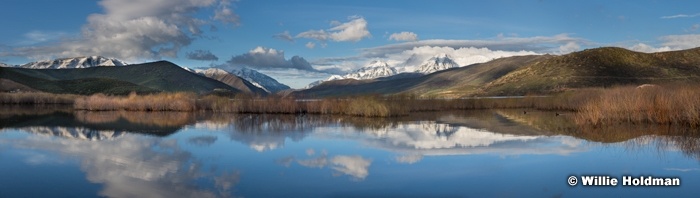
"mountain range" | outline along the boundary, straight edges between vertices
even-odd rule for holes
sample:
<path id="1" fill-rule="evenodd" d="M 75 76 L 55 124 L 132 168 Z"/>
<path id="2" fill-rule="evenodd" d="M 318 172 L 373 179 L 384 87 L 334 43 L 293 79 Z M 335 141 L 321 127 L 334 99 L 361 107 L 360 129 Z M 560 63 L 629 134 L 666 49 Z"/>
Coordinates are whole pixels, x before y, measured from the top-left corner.
<path id="1" fill-rule="evenodd" d="M 87 57 L 83 57 L 65 58 L 53 60 L 49 60 L 33 62 L 18 66 L 18 67 L 22 68 L 37 69 L 57 69 L 80 68 L 86 68 L 98 66 L 123 66 L 128 65 L 127 63 L 116 59 L 99 56 L 89 56 Z"/>
<path id="2" fill-rule="evenodd" d="M 280 83 L 268 76 L 251 69 L 244 68 L 244 69 L 233 71 L 233 73 L 218 69 L 194 70 L 187 68 L 183 69 L 210 78 L 220 81 L 238 90 L 248 93 L 263 95 L 276 92 L 282 90 L 289 89 L 289 87 Z M 107 66 L 127 66 L 127 63 L 116 59 L 99 56 L 90 56 L 88 57 L 83 57 L 65 58 L 53 60 L 38 61 L 16 66 L 0 63 L 0 67 L 34 69 L 80 69 Z M 4 86 L 0 91 L 6 91 L 19 89 L 22 90 L 36 91 L 42 89 L 34 89 L 30 86 L 6 79 L 0 79 L 0 83 Z M 97 84 L 108 84 L 113 83 L 120 86 L 134 86 L 123 82 L 113 81 L 116 79 L 101 79 L 101 81 L 109 81 Z M 149 92 L 158 91 L 158 89 L 153 90 L 141 87 L 133 91 L 142 92 Z M 93 85 L 97 82 L 91 79 L 89 85 Z M 121 91 L 111 90 L 110 93 L 122 92 Z M 159 90 L 163 92 L 168 90 Z"/>
<path id="3" fill-rule="evenodd" d="M 376 60 L 357 70 L 342 76 L 338 75 L 333 75 L 326 79 L 313 82 L 304 88 L 306 89 L 311 88 L 324 82 L 330 81 L 347 79 L 366 80 L 389 77 L 398 78 L 403 78 L 409 76 L 422 76 L 419 74 L 428 74 L 452 68 L 458 67 L 460 66 L 447 55 L 443 53 L 444 54 L 439 54 L 432 57 L 420 64 L 415 71 L 400 73 L 397 68 L 392 67 L 387 63 L 380 60 Z M 411 64 L 411 62 L 415 62 L 417 58 L 415 56 L 411 56 L 404 64 Z"/>
<path id="4" fill-rule="evenodd" d="M 535 94 L 550 94 L 572 89 L 591 87 L 608 87 L 618 85 L 637 85 L 649 83 L 663 83 L 674 82 L 695 83 L 700 82 L 700 48 L 677 51 L 654 53 L 642 53 L 614 47 L 605 47 L 576 52 L 564 55 L 536 55 L 501 58 L 489 62 L 439 71 L 424 76 L 404 78 L 383 78 L 364 80 L 345 79 L 325 82 L 309 89 L 296 91 L 290 94 L 300 97 L 343 97 L 370 94 L 413 94 L 425 97 L 437 97 L 454 98 L 472 96 L 505 96 Z"/>
<path id="5" fill-rule="evenodd" d="M 364 67 L 343 76 L 334 76 L 308 89 L 278 92 L 288 88 L 270 77 L 250 69 L 227 71 L 218 69 L 196 70 L 188 70 L 166 61 L 129 65 L 122 62 L 100 57 L 85 57 L 72 60 L 61 59 L 47 63 L 38 62 L 22 65 L 33 69 L 12 66 L 0 68 L 0 91 L 16 90 L 15 89 L 56 93 L 90 94 L 96 93 L 117 94 L 125 94 L 133 91 L 147 93 L 169 91 L 185 91 L 199 93 L 210 93 L 218 90 L 234 93 L 251 93 L 261 95 L 269 93 L 278 93 L 304 98 L 331 97 L 345 97 L 372 94 L 386 95 L 399 94 L 410 94 L 423 97 L 457 98 L 476 96 L 500 96 L 543 95 L 590 87 L 609 87 L 619 85 L 659 84 L 668 83 L 690 83 L 697 84 L 700 80 L 700 48 L 656 53 L 642 53 L 614 47 L 603 47 L 560 55 L 534 55 L 500 58 L 488 62 L 459 67 L 448 55 L 437 55 L 425 61 L 410 73 L 398 73 L 397 69 L 382 61 L 373 61 Z M 119 67 L 94 67 L 101 64 Z M 38 69 L 40 68 L 77 68 L 75 69 Z"/>
<path id="6" fill-rule="evenodd" d="M 242 91 L 219 81 L 189 72 L 170 62 L 164 61 L 155 62 L 117 67 L 96 67 L 73 69 L 33 69 L 9 67 L 0 67 L 0 79 L 3 79 L 3 86 L 7 84 L 14 86 L 25 86 L 35 90 L 52 93 L 61 93 L 82 94 L 86 95 L 98 93 L 113 94 L 127 94 L 133 91 L 139 93 L 170 92 L 182 92 L 207 93 L 215 91 L 225 91 L 238 93 Z"/>
<path id="7" fill-rule="evenodd" d="M 304 88 L 306 89 L 311 88 L 315 86 L 328 81 L 332 81 L 348 79 L 363 80 L 376 79 L 376 78 L 392 76 L 398 74 L 397 70 L 394 68 L 389 66 L 389 64 L 380 60 L 376 60 L 371 62 L 367 65 L 363 67 L 352 72 L 342 76 L 338 75 L 333 75 L 326 79 L 313 82 Z"/>

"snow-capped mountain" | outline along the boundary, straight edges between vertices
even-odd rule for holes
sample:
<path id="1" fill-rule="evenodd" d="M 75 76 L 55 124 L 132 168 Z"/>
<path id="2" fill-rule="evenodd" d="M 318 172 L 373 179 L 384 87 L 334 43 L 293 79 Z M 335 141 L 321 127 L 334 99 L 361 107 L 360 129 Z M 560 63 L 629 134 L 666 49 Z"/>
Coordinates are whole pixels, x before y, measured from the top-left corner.
<path id="1" fill-rule="evenodd" d="M 398 74 L 398 71 L 394 68 L 389 66 L 387 62 L 377 60 L 371 62 L 366 66 L 345 75 L 341 76 L 337 75 L 333 75 L 326 79 L 317 81 L 311 83 L 304 88 L 306 89 L 322 84 L 323 82 L 336 80 L 347 79 L 365 80 L 391 76 Z"/>
<path id="2" fill-rule="evenodd" d="M 236 75 L 219 68 L 197 69 L 193 69 L 185 67 L 181 67 L 190 72 L 209 78 L 219 81 L 232 87 L 247 93 L 260 94 L 264 94 L 271 93 L 266 90 L 257 86 L 250 82 Z"/>
<path id="3" fill-rule="evenodd" d="M 342 76 L 343 79 L 355 79 L 360 80 L 373 79 L 381 77 L 385 77 L 394 75 L 398 73 L 395 68 L 389 66 L 386 62 L 382 61 L 373 61 L 366 66 L 359 69 L 351 73 Z M 333 76 L 330 77 L 333 78 Z"/>
<path id="4" fill-rule="evenodd" d="M 268 93 L 275 93 L 283 90 L 290 89 L 290 87 L 279 82 L 271 77 L 249 68 L 235 69 L 229 72 L 225 70 L 217 68 L 201 69 L 194 69 L 183 67 L 185 70 L 211 78 L 217 79 L 216 76 L 224 76 L 228 74 L 237 76 L 249 82 L 253 85 L 263 90 Z"/>
<path id="5" fill-rule="evenodd" d="M 202 69 L 195 69 L 193 70 L 188 68 L 187 70 L 196 73 L 201 74 L 205 76 L 222 75 L 229 74 L 229 72 L 227 72 L 224 70 L 217 68 L 209 68 L 204 70 Z"/>
<path id="6" fill-rule="evenodd" d="M 420 73 L 427 74 L 456 67 L 459 67 L 459 65 L 451 59 L 452 58 L 445 54 L 439 54 L 427 60 L 422 64 L 419 66 L 415 72 Z"/>
<path id="7" fill-rule="evenodd" d="M 63 58 L 62 59 L 50 60 L 33 62 L 18 66 L 22 68 L 39 69 L 57 69 L 80 68 L 86 68 L 98 66 L 124 66 L 129 64 L 122 61 L 116 59 L 99 56 L 91 56 L 87 57 Z"/>
<path id="8" fill-rule="evenodd" d="M 254 85 L 263 89 L 271 93 L 275 93 L 284 90 L 290 89 L 290 87 L 286 85 L 279 82 L 273 78 L 267 75 L 261 73 L 255 70 L 247 68 L 243 68 L 239 69 L 231 70 L 231 73 L 240 77 L 250 82 Z"/>

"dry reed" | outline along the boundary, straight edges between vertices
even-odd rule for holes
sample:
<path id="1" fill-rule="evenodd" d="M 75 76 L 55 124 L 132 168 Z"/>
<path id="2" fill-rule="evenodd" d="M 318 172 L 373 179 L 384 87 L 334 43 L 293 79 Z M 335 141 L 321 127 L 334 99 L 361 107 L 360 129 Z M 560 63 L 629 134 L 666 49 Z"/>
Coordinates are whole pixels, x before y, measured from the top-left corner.
<path id="1" fill-rule="evenodd" d="M 589 100 L 579 108 L 576 120 L 576 122 L 580 124 L 605 125 L 623 123 L 644 123 L 667 124 L 681 124 L 693 126 L 700 126 L 700 88 L 687 86 L 671 86 L 661 87 L 660 86 L 640 88 L 632 87 L 620 87 L 603 90 L 601 94 Z"/>
<path id="2" fill-rule="evenodd" d="M 80 96 L 68 94 L 56 94 L 36 92 L 23 92 L 19 93 L 0 93 L 0 104 L 73 104 L 75 99 L 80 97 Z"/>
<path id="3" fill-rule="evenodd" d="M 78 110 L 105 111 L 125 110 L 128 111 L 195 111 L 195 101 L 196 95 L 188 93 L 164 93 L 140 96 L 132 92 L 129 96 L 125 97 L 111 96 L 107 96 L 103 94 L 96 94 L 91 96 L 75 99 L 74 108 Z"/>

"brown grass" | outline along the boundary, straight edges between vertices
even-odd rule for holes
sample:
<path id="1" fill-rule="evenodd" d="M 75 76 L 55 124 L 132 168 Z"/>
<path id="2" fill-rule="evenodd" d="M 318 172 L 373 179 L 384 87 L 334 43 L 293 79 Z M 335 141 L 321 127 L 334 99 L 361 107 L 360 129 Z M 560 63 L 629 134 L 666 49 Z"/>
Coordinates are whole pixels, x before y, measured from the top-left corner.
<path id="1" fill-rule="evenodd" d="M 163 93 L 148 95 L 138 95 L 132 92 L 130 95 L 125 97 L 113 96 L 107 96 L 103 94 L 97 94 L 87 97 L 75 99 L 74 108 L 78 110 L 105 111 L 125 110 L 128 111 L 192 111 L 196 110 L 195 101 L 196 95 L 188 93 Z"/>
<path id="2" fill-rule="evenodd" d="M 0 104 L 73 104 L 75 99 L 81 97 L 77 95 L 65 94 L 56 94 L 36 92 L 22 92 L 20 93 L 0 93 Z"/>
<path id="3" fill-rule="evenodd" d="M 413 112 L 460 110 L 530 108 L 534 109 L 577 112 L 576 123 L 596 126 L 610 124 L 625 123 L 683 124 L 700 127 L 700 88 L 680 85 L 670 85 L 668 86 L 654 86 L 639 88 L 629 86 L 604 89 L 600 88 L 580 89 L 566 92 L 551 96 L 529 96 L 518 98 L 479 98 L 457 99 L 421 99 L 408 95 L 384 97 L 380 96 L 369 96 L 350 98 L 331 98 L 312 100 L 298 100 L 294 98 L 273 96 L 261 97 L 240 94 L 232 98 L 212 95 L 203 96 L 187 93 L 164 93 L 148 95 L 138 95 L 134 93 L 124 97 L 98 94 L 87 97 L 39 93 L 0 93 L 0 103 L 27 104 L 73 103 L 75 110 L 106 111 L 206 111 L 236 113 L 279 114 L 305 114 L 346 115 L 366 117 L 388 117 L 406 115 Z"/>
<path id="4" fill-rule="evenodd" d="M 700 88 L 688 86 L 667 86 L 663 87 L 648 87 L 644 88 L 628 87 L 619 87 L 604 90 L 598 95 L 590 99 L 578 109 L 579 112 L 576 118 L 576 122 L 580 124 L 605 125 L 623 123 L 644 123 L 667 124 L 680 124 L 694 126 L 700 126 Z"/>
<path id="5" fill-rule="evenodd" d="M 515 108 L 574 109 L 575 104 L 571 103 L 571 96 L 543 97 L 463 99 L 421 99 L 408 95 L 385 97 L 376 95 L 351 98 L 330 98 L 314 100 L 298 100 L 294 98 L 273 96 L 267 97 L 259 97 L 247 95 L 238 95 L 232 98 L 213 95 L 199 96 L 187 93 L 164 93 L 148 95 L 138 95 L 134 93 L 127 96 L 109 96 L 102 94 L 97 94 L 90 96 L 63 95 L 43 93 L 18 93 L 14 94 L 0 94 L 2 101 L 19 104 L 25 103 L 29 104 L 60 103 L 72 104 L 76 110 L 104 111 L 203 111 L 238 113 L 285 114 L 301 114 L 305 113 L 318 114 L 347 115 L 369 117 L 386 117 L 406 115 L 411 112 L 480 109 Z"/>

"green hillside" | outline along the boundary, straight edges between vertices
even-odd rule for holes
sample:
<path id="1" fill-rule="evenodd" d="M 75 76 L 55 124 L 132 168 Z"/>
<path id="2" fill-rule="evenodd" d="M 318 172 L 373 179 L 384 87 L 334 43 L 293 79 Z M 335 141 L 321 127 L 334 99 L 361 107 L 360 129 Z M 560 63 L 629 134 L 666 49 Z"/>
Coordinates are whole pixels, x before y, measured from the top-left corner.
<path id="1" fill-rule="evenodd" d="M 480 92 L 484 95 L 506 95 L 545 94 L 574 88 L 597 87 L 608 87 L 618 85 L 637 85 L 649 83 L 688 82 L 698 82 L 700 74 L 700 48 L 678 51 L 655 53 L 641 53 L 628 50 L 621 48 L 607 47 L 603 48 L 591 49 L 551 58 L 538 62 L 526 65 L 505 75 L 498 79 L 485 85 Z"/>
<path id="2" fill-rule="evenodd" d="M 216 90 L 227 90 L 236 93 L 241 91 L 218 81 L 189 72 L 174 64 L 166 61 L 156 62 L 116 67 L 97 67 L 78 69 L 34 69 L 12 68 L 0 68 L 0 78 L 7 79 L 44 92 L 57 93 L 91 94 L 95 93 L 118 94 L 126 94 L 132 91 L 144 93 L 159 92 L 183 92 L 206 93 Z"/>

